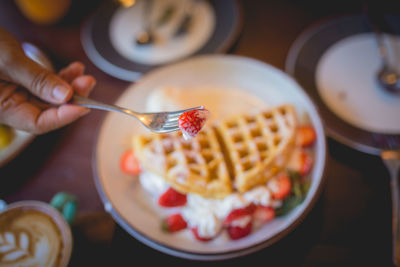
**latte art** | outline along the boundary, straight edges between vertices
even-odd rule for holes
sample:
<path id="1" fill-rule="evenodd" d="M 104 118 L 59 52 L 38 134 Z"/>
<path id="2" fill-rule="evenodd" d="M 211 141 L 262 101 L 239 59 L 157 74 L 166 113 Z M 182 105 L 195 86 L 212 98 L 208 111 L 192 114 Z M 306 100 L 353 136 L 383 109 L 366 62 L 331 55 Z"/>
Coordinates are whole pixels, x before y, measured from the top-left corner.
<path id="1" fill-rule="evenodd" d="M 20 208 L 7 211 L 0 215 L 0 267 L 17 266 L 59 266 L 62 257 L 63 245 L 63 241 L 62 234 L 58 226 L 50 216 L 38 210 Z"/>
<path id="2" fill-rule="evenodd" d="M 0 233 L 0 255 L 2 255 L 1 261 L 6 262 L 13 262 L 17 261 L 21 258 L 26 256 L 30 254 L 29 247 L 30 242 L 27 233 L 21 232 L 19 235 L 11 232 L 6 232 L 4 233 Z"/>

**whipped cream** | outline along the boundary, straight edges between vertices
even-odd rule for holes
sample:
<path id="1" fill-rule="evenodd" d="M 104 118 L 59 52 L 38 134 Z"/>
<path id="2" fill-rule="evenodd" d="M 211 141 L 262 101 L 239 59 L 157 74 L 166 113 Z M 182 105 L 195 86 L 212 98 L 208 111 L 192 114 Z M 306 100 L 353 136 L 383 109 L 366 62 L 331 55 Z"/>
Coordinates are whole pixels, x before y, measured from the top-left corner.
<path id="1" fill-rule="evenodd" d="M 143 188 L 152 195 L 155 196 L 159 196 L 169 188 L 169 185 L 159 176 L 152 173 L 148 171 L 143 170 L 140 174 L 139 177 L 140 182 Z"/>
<path id="2" fill-rule="evenodd" d="M 233 210 L 246 207 L 252 203 L 259 205 L 270 206 L 275 208 L 280 206 L 282 202 L 277 200 L 273 200 L 271 196 L 271 189 L 266 185 L 260 185 L 242 194 L 240 193 L 233 193 L 222 199 L 214 199 L 204 198 L 196 194 L 187 193 L 187 202 L 185 206 L 180 209 L 181 213 L 190 228 L 197 228 L 198 235 L 205 238 L 210 238 L 215 236 L 223 229 L 223 221 L 228 214 Z M 169 187 L 168 183 L 161 177 L 144 170 L 140 175 L 140 182 L 145 190 L 149 192 L 152 196 L 157 197 L 167 190 Z M 243 227 L 252 219 L 249 215 L 236 221 L 235 225 Z"/>

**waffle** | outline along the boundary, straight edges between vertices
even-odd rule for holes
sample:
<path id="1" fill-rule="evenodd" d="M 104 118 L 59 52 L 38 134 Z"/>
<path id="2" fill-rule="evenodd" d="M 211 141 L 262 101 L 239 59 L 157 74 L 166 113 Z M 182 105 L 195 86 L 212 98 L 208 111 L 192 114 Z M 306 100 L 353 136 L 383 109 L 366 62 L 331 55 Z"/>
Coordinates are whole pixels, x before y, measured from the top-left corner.
<path id="1" fill-rule="evenodd" d="M 207 198 L 223 198 L 235 190 L 242 192 L 247 191 L 255 186 L 265 183 L 285 166 L 294 145 L 296 124 L 295 110 L 289 105 L 283 105 L 255 114 L 246 114 L 237 116 L 218 122 L 211 126 L 207 124 L 194 139 L 184 140 L 181 132 L 162 134 L 136 135 L 133 139 L 133 145 L 136 156 L 143 168 L 162 177 L 175 189 L 182 193 L 195 193 Z"/>
<path id="2" fill-rule="evenodd" d="M 231 193 L 232 189 L 229 175 L 220 144 L 217 139 L 216 133 L 212 128 L 204 127 L 195 138 L 188 140 L 184 139 L 181 132 L 176 132 L 165 134 L 138 135 L 133 137 L 133 145 L 136 156 L 142 166 L 147 170 L 164 178 L 173 188 L 182 193 L 195 193 L 208 198 L 222 198 Z"/>
<path id="3" fill-rule="evenodd" d="M 216 127 L 221 139 L 224 144 L 227 158 L 235 188 L 240 192 L 245 192 L 253 187 L 264 183 L 282 169 L 285 165 L 289 157 L 295 141 L 296 123 L 296 118 L 294 108 L 289 105 L 283 105 L 252 115 L 247 114 L 235 116 L 235 117 L 219 122 Z"/>

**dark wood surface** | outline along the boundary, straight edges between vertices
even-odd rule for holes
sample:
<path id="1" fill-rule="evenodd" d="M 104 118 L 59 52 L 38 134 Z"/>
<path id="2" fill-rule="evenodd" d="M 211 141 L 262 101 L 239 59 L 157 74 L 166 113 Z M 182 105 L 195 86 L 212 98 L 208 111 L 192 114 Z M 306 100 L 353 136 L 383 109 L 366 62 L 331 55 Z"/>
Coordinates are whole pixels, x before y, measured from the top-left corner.
<path id="1" fill-rule="evenodd" d="M 256 264 L 278 266 L 391 266 L 391 208 L 388 172 L 379 158 L 355 151 L 327 138 L 329 153 L 324 191 L 312 211 L 296 230 L 272 246 L 251 255 L 236 259 L 208 264 L 228 265 Z M 77 196 L 79 203 L 79 217 L 73 228 L 75 244 L 70 266 L 110 266 L 115 260 L 119 262 L 118 266 L 133 266 L 141 262 L 185 265 L 202 263 L 183 260 L 160 253 L 135 240 L 113 222 L 105 212 L 94 185 L 91 162 L 97 134 L 105 113 L 100 111 L 93 111 L 88 115 L 62 129 L 37 137 L 20 155 L 7 165 L 0 169 L 0 197 L 9 203 L 26 199 L 49 201 L 53 195 L 60 191 L 67 191 Z M 242 33 L 229 53 L 255 58 L 283 69 L 288 50 L 295 39 L 303 30 L 322 19 L 327 19 L 333 16 L 361 12 L 361 1 L 345 1 L 247 0 L 241 2 L 244 17 Z M 21 41 L 28 41 L 38 45 L 48 53 L 58 68 L 76 60 L 82 61 L 87 67 L 87 71 L 98 80 L 91 98 L 111 103 L 115 101 L 129 84 L 106 74 L 93 65 L 83 51 L 80 40 L 80 26 L 101 1 L 74 1 L 69 13 L 61 22 L 51 26 L 35 25 L 23 17 L 12 0 L 2 0 L 0 4 L 0 25 L 10 31 Z"/>

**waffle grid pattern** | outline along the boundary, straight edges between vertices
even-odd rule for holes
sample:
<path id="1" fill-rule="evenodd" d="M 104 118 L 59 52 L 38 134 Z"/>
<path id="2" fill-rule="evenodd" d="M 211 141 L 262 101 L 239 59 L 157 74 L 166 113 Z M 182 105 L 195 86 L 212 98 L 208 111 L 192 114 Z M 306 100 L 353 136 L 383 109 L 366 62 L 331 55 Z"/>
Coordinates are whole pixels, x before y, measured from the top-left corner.
<path id="1" fill-rule="evenodd" d="M 174 188 L 183 193 L 195 193 L 204 197 L 215 198 L 223 198 L 235 190 L 244 192 L 265 182 L 283 168 L 289 156 L 295 140 L 296 118 L 294 108 L 289 105 L 283 105 L 255 114 L 248 114 L 236 116 L 229 119 L 218 122 L 214 125 L 206 125 L 195 138 L 186 141 L 180 132 L 161 134 L 135 135 L 133 141 L 136 156 L 145 169 L 162 177 Z"/>
<path id="2" fill-rule="evenodd" d="M 185 140 L 180 132 L 164 134 L 153 134 L 146 136 L 138 136 L 134 138 L 134 143 L 135 153 L 146 169 L 161 176 L 177 190 L 183 193 L 193 192 L 206 197 L 215 197 L 219 198 L 231 193 L 232 189 L 230 179 L 221 149 L 214 130 L 206 127 L 193 139 L 189 140 Z"/>
<path id="3" fill-rule="evenodd" d="M 223 142 L 226 147 L 227 155 L 231 163 L 235 186 L 239 192 L 244 192 L 259 184 L 265 183 L 268 179 L 279 171 L 284 165 L 294 139 L 296 125 L 295 114 L 293 107 L 289 105 L 283 105 L 275 108 L 251 115 L 240 115 L 219 123 L 217 129 L 222 138 Z"/>

